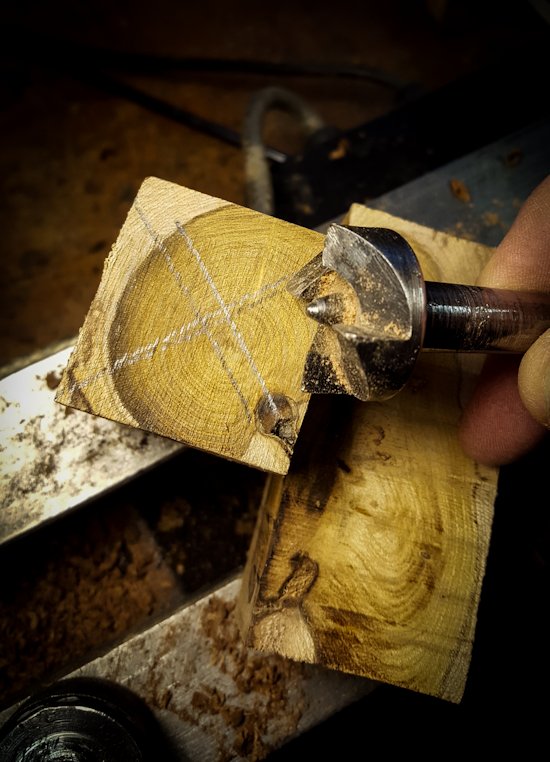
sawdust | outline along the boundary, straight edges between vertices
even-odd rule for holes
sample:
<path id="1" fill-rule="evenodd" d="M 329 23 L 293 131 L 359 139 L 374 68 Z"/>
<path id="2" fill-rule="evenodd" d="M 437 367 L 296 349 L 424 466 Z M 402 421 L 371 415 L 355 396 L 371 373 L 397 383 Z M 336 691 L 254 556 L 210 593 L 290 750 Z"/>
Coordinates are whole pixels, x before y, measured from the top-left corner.
<path id="1" fill-rule="evenodd" d="M 181 456 L 181 464 L 168 463 L 156 471 L 156 490 L 155 505 L 143 506 L 149 515 L 149 522 L 157 543 L 170 567 L 175 571 L 187 591 L 194 591 L 212 584 L 244 563 L 252 534 L 266 476 L 255 470 L 189 449 Z"/>
<path id="2" fill-rule="evenodd" d="M 181 604 L 188 595 L 226 576 L 244 563 L 265 478 L 264 474 L 194 451 L 185 451 L 85 508 L 6 545 L 0 557 L 0 702 L 8 703 L 17 694 L 27 693 L 37 683 L 86 659 L 98 648 L 105 649 L 112 642 Z M 18 498 L 22 504 L 43 484 L 56 480 L 56 459 L 61 447 L 71 447 L 78 430 L 69 429 L 64 442 L 48 442 L 38 419 L 32 418 L 20 437 L 32 440 L 42 455 L 26 475 L 11 485 L 11 500 Z M 87 456 L 93 464 L 108 445 L 98 431 Z M 128 446 L 145 447 L 144 438 L 128 437 Z"/>
<path id="3" fill-rule="evenodd" d="M 168 503 L 161 507 L 159 517 L 156 527 L 158 532 L 167 533 L 182 528 L 185 522 L 185 518 L 190 515 L 192 509 L 190 504 L 185 499 L 181 498 L 180 500 Z"/>
<path id="4" fill-rule="evenodd" d="M 457 237 L 462 238 L 468 240 L 476 240 L 475 235 L 469 227 L 466 227 L 462 221 L 458 221 L 453 225 L 447 227 L 444 232 L 446 232 Z"/>
<path id="5" fill-rule="evenodd" d="M 487 211 L 482 215 L 483 221 L 487 226 L 495 226 L 499 224 L 500 220 L 499 215 L 495 212 Z"/>
<path id="6" fill-rule="evenodd" d="M 488 227 L 499 227 L 502 231 L 503 235 L 506 231 L 507 227 L 507 223 L 501 217 L 498 212 L 494 211 L 485 211 L 482 216 L 483 224 Z"/>
<path id="7" fill-rule="evenodd" d="M 453 196 L 464 203 L 470 203 L 472 199 L 471 198 L 471 194 L 468 188 L 464 182 L 458 179 L 452 178 L 449 183 L 450 189 Z"/>
<path id="8" fill-rule="evenodd" d="M 515 168 L 520 164 L 523 159 L 523 153 L 520 148 L 515 148 L 510 151 L 504 158 L 504 162 L 507 167 L 511 168 Z"/>
<path id="9" fill-rule="evenodd" d="M 22 421 L 22 429 L 13 437 L 14 443 L 32 443 L 37 453 L 33 461 L 19 468 L 18 472 L 13 475 L 2 474 L 0 508 L 5 516 L 12 505 L 16 505 L 27 497 L 34 495 L 46 485 L 55 488 L 56 457 L 63 443 L 61 441 L 54 443 L 49 442 L 42 434 L 42 420 L 44 416 L 38 415 L 26 421 Z"/>
<path id="10" fill-rule="evenodd" d="M 166 611 L 178 596 L 173 577 L 164 564 L 142 521 L 129 507 L 111 515 L 108 510 L 86 518 L 84 529 L 80 520 L 50 527 L 41 533 L 41 542 L 31 544 L 32 555 L 27 542 L 19 541 L 3 549 L 0 565 L 0 644 L 0 700 L 7 703 L 44 677 L 66 667 L 67 659 L 74 660 L 98 647 L 114 641 L 137 623 Z"/>
<path id="11" fill-rule="evenodd" d="M 270 751 L 269 736 L 274 726 L 284 726 L 283 736 L 287 738 L 295 734 L 305 707 L 303 692 L 298 696 L 289 695 L 288 686 L 292 683 L 298 684 L 303 673 L 303 665 L 272 655 L 259 654 L 247 648 L 243 641 L 235 616 L 235 604 L 214 596 L 209 601 L 202 614 L 201 627 L 204 634 L 209 640 L 212 663 L 232 679 L 233 689 L 231 696 L 217 689 L 204 689 L 194 695 L 192 705 L 203 711 L 219 715 L 227 727 L 235 732 L 231 754 L 226 759 L 238 756 L 254 762 L 264 758 Z"/>
<path id="12" fill-rule="evenodd" d="M 13 458 L 18 447 L 22 445 L 22 452 L 33 452 L 32 458 L 26 455 L 14 473 L 8 469 L 0 475 L 0 509 L 4 517 L 9 517 L 9 525 L 16 526 L 19 515 L 23 526 L 29 523 L 34 511 L 39 519 L 41 515 L 41 500 L 54 498 L 66 485 L 66 475 L 62 474 L 60 467 L 60 453 L 75 452 L 82 444 L 83 430 L 89 435 L 85 453 L 78 465 L 89 464 L 88 479 L 93 481 L 95 462 L 104 458 L 105 454 L 113 443 L 120 449 L 121 444 L 132 451 L 141 451 L 148 445 L 148 434 L 136 432 L 128 427 L 121 427 L 106 436 L 91 417 L 85 428 L 82 422 L 74 426 L 62 424 L 64 420 L 75 411 L 56 404 L 53 409 L 53 416 L 41 414 L 19 420 L 19 431 L 5 440 Z M 36 377 L 53 392 L 61 380 L 57 372 L 51 371 L 44 376 Z"/>
<path id="13" fill-rule="evenodd" d="M 337 146 L 333 150 L 329 152 L 328 157 L 332 161 L 341 159 L 345 157 L 350 147 L 350 141 L 346 138 L 341 138 L 338 142 Z"/>
<path id="14" fill-rule="evenodd" d="M 61 376 L 54 371 L 48 372 L 45 378 L 46 384 L 49 389 L 54 390 L 58 387 L 61 381 Z"/>

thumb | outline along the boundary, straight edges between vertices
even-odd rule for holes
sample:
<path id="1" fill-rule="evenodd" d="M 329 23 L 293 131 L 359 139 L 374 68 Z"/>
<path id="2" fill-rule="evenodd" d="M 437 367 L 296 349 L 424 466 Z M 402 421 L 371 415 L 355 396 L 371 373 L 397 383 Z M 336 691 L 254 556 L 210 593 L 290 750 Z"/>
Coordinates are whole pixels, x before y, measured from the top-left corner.
<path id="1" fill-rule="evenodd" d="M 532 416 L 546 427 L 550 428 L 550 328 L 529 348 L 524 356 L 520 365 L 518 377 L 519 392 L 524 405 Z"/>

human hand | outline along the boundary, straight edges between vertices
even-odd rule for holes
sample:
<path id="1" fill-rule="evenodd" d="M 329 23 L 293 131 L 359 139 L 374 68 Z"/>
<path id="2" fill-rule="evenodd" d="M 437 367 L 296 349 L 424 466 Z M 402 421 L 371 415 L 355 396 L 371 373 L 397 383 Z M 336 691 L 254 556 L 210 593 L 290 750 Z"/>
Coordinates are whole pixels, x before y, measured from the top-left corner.
<path id="1" fill-rule="evenodd" d="M 503 465 L 518 459 L 541 441 L 550 425 L 550 330 L 547 330 L 529 349 L 522 358 L 511 356 L 491 356 L 487 359 L 475 391 L 464 412 L 459 431 L 460 442 L 465 452 L 477 461 L 490 465 Z M 522 207 L 515 221 L 478 279 L 478 284 L 494 288 L 550 292 L 550 174 L 533 192 Z"/>

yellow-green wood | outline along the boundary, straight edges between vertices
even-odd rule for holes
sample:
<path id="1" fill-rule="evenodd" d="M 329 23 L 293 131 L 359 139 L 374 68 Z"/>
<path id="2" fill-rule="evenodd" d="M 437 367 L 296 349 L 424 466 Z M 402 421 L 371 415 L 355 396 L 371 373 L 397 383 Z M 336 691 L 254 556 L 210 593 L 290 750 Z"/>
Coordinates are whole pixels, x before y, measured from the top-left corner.
<path id="1" fill-rule="evenodd" d="M 481 466 L 464 455 L 456 437 L 463 402 L 475 380 L 480 358 L 424 353 L 406 390 L 384 403 L 361 403 L 349 398 L 313 398 L 287 477 L 270 477 L 244 576 L 239 608 L 244 635 L 253 647 L 379 680 L 458 702 L 463 694 L 471 656 L 479 600 L 488 549 L 498 471 Z M 390 227 L 402 233 L 416 251 L 427 279 L 473 282 L 492 251 L 364 207 L 353 207 L 348 217 L 349 224 Z"/>
<path id="2" fill-rule="evenodd" d="M 310 397 L 300 389 L 304 362 L 316 327 L 285 287 L 289 277 L 322 250 L 323 238 L 320 234 L 156 178 L 145 180 L 106 262 L 99 289 L 90 308 L 56 397 L 58 402 L 159 434 L 201 449 L 272 472 L 284 473 Z"/>

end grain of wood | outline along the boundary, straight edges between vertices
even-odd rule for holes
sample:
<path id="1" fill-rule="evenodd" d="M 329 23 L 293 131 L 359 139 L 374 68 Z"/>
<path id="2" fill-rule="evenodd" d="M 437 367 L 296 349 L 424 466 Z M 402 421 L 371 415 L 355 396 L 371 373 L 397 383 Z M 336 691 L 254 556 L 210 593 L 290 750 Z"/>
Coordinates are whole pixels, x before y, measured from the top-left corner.
<path id="1" fill-rule="evenodd" d="M 268 471 L 284 474 L 310 397 L 301 388 L 302 370 L 316 327 L 286 288 L 286 280 L 323 249 L 323 235 L 152 177 L 144 182 L 105 266 L 103 277 L 58 390 L 57 402 L 180 441 L 220 456 Z M 267 431 L 262 422 L 262 409 L 273 422 Z"/>

